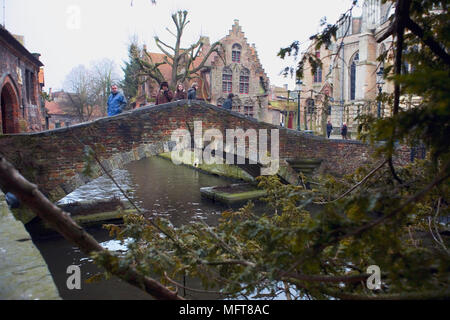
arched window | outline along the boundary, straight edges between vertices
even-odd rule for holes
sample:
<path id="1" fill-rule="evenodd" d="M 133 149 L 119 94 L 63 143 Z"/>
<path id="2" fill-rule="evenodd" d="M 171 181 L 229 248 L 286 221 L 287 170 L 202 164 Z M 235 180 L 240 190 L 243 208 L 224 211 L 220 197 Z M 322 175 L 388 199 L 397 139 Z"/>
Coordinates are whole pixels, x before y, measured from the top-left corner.
<path id="1" fill-rule="evenodd" d="M 249 92 L 249 81 L 250 71 L 247 69 L 245 68 L 241 70 L 240 77 L 240 87 L 239 92 L 242 94 L 248 94 Z"/>
<path id="2" fill-rule="evenodd" d="M 240 63 L 241 53 L 241 49 L 242 49 L 241 45 L 240 45 L 236 43 L 232 47 L 232 62 Z"/>
<path id="3" fill-rule="evenodd" d="M 314 74 L 314 82 L 317 83 L 321 83 L 322 81 L 322 68 L 319 66 L 318 66 L 315 73 Z"/>
<path id="4" fill-rule="evenodd" d="M 357 64 L 359 61 L 359 52 L 357 52 L 354 56 L 351 61 L 350 72 L 350 100 L 355 100 L 356 94 L 356 68 Z"/>
<path id="5" fill-rule="evenodd" d="M 232 72 L 231 68 L 227 67 L 226 66 L 223 70 L 223 75 L 222 79 L 223 91 L 225 93 L 231 93 L 232 91 Z"/>

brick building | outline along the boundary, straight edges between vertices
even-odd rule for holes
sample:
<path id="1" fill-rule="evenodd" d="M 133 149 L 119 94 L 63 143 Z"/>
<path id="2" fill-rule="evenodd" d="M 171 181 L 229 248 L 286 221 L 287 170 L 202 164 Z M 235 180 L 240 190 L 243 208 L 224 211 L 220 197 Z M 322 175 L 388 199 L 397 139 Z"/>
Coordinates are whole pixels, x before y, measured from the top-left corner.
<path id="1" fill-rule="evenodd" d="M 382 92 L 393 93 L 393 83 L 389 82 L 377 85 L 377 74 L 386 61 L 381 63 L 376 60 L 378 56 L 390 48 L 393 40 L 391 35 L 380 43 L 376 42 L 386 30 L 390 23 L 389 17 L 394 13 L 393 3 L 383 3 L 379 0 L 364 0 L 362 8 L 362 15 L 358 17 L 351 17 L 341 24 L 337 32 L 337 40 L 327 49 L 323 47 L 316 51 L 314 45 L 310 46 L 309 53 L 316 54 L 321 60 L 323 65 L 313 76 L 309 70 L 310 66 L 306 65 L 303 82 L 301 104 L 301 118 L 302 130 L 304 126 L 305 111 L 309 129 L 321 132 L 327 119 L 331 120 L 334 128 L 334 134 L 339 134 L 339 128 L 343 123 L 347 123 L 350 135 L 354 137 L 358 124 L 355 119 L 359 114 L 369 114 L 378 115 L 378 106 L 375 99 L 381 87 Z M 389 110 L 382 105 L 380 112 L 381 116 L 389 114 Z M 329 105 L 325 106 L 323 103 L 325 95 L 329 96 Z M 325 109 L 329 110 L 331 114 L 321 112 Z M 314 107 L 308 109 L 308 103 Z"/>
<path id="2" fill-rule="evenodd" d="M 1 127 L 1 134 L 37 131 L 41 131 L 45 126 L 45 118 L 43 115 L 43 104 L 40 93 L 44 84 L 42 67 L 43 65 L 39 59 L 40 54 L 32 54 L 23 46 L 23 37 L 15 37 L 0 25 L 0 83 L 1 119 L 0 123 Z"/>
<path id="3" fill-rule="evenodd" d="M 269 80 L 258 57 L 255 45 L 250 45 L 245 37 L 238 20 L 235 21 L 228 35 L 219 40 L 224 49 L 226 63 L 215 53 L 210 55 L 198 77 L 184 84 L 187 89 L 194 81 L 200 84 L 197 99 L 221 106 L 229 93 L 234 93 L 233 110 L 265 122 L 273 123 L 273 117 L 268 108 Z M 155 81 L 149 79 L 138 88 L 137 106 L 142 106 L 154 99 L 159 88 Z M 202 37 L 203 47 L 199 57 L 194 62 L 194 67 L 200 63 L 211 46 L 209 37 Z M 167 64 L 159 67 L 167 82 L 171 80 L 171 69 Z M 164 55 L 156 53 L 149 53 L 154 63 L 163 61 Z"/>

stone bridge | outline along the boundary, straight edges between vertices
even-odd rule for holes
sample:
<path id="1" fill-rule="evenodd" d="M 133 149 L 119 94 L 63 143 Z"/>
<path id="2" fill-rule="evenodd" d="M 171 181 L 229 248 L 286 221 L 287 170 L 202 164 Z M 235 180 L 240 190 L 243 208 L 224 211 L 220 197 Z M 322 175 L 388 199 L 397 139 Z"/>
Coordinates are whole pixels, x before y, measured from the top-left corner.
<path id="1" fill-rule="evenodd" d="M 70 127 L 37 133 L 6 135 L 0 136 L 0 154 L 12 163 L 27 178 L 38 185 L 42 192 L 53 201 L 57 201 L 80 186 L 102 175 L 102 169 L 96 162 L 92 163 L 92 172 L 89 177 L 82 173 L 86 163 L 86 144 L 95 150 L 102 165 L 108 170 L 119 168 L 130 162 L 172 150 L 174 144 L 170 137 L 175 129 L 193 129 L 195 121 L 202 121 L 203 133 L 210 128 L 218 129 L 225 135 L 226 129 L 267 129 L 270 144 L 270 129 L 279 129 L 279 155 L 281 165 L 301 160 L 315 160 L 320 163 L 319 172 L 326 172 L 336 175 L 341 175 L 353 172 L 355 168 L 368 161 L 371 148 L 367 145 L 357 141 L 331 140 L 324 138 L 305 134 L 297 131 L 259 122 L 249 117 L 198 101 L 180 101 L 157 106 L 149 106 L 126 112 L 114 117 L 104 118 Z"/>

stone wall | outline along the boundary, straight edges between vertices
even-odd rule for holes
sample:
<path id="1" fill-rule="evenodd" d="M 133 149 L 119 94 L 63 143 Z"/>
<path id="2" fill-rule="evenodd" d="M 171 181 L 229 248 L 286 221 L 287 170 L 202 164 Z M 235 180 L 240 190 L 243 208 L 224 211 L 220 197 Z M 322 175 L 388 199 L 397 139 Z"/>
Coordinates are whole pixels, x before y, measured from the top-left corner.
<path id="1" fill-rule="evenodd" d="M 281 159 L 313 159 L 322 160 L 321 171 L 339 175 L 351 173 L 359 166 L 369 161 L 371 150 L 368 145 L 356 141 L 330 140 L 260 122 L 234 112 L 229 112 L 221 108 L 201 102 L 191 105 L 186 100 L 153 107 L 146 107 L 127 112 L 114 117 L 104 118 L 66 128 L 37 133 L 0 136 L 0 154 L 14 164 L 23 175 L 36 184 L 51 200 L 55 201 L 102 174 L 102 170 L 96 163 L 92 163 L 92 174 L 89 178 L 82 173 L 86 164 L 85 145 L 90 145 L 95 149 L 102 164 L 108 170 L 122 167 L 126 163 L 169 151 L 174 144 L 171 140 L 172 132 L 177 129 L 194 129 L 194 121 L 203 121 L 203 133 L 210 128 L 218 129 L 225 135 L 226 129 L 268 129 L 270 139 L 270 129 L 279 129 Z"/>

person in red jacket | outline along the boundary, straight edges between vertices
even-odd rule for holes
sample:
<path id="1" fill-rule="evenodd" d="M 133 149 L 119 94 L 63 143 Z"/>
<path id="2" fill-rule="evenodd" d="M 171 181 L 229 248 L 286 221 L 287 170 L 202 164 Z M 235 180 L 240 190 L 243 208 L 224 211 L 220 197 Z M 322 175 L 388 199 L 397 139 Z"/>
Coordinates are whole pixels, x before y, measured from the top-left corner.
<path id="1" fill-rule="evenodd" d="M 173 93 L 170 89 L 169 91 L 169 86 L 167 82 L 162 82 L 160 88 L 160 90 L 156 98 L 156 105 L 167 103 L 173 100 Z"/>

